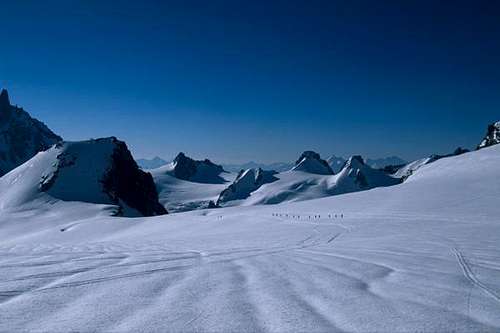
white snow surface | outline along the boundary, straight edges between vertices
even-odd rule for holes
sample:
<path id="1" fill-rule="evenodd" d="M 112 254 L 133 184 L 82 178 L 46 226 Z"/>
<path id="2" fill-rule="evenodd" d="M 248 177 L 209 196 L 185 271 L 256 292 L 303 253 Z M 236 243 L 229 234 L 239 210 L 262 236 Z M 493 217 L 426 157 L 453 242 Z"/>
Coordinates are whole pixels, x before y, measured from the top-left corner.
<path id="1" fill-rule="evenodd" d="M 15 206 L 3 177 L 0 185 L 0 331 L 11 332 L 23 331 L 54 332 L 80 331 L 133 332 L 256 332 L 496 332 L 500 330 L 500 204 L 500 145 L 454 157 L 444 158 L 420 168 L 403 184 L 343 195 L 279 205 L 223 208 L 145 218 L 128 218 L 107 217 L 100 206 L 74 202 L 34 202 L 30 205 Z"/>
<path id="2" fill-rule="evenodd" d="M 152 175 L 157 188 L 160 203 L 170 212 L 175 212 L 186 211 L 206 207 L 209 201 L 216 202 L 220 194 L 235 178 L 237 174 L 226 172 L 222 173 L 218 176 L 226 180 L 226 183 L 216 183 L 189 181 L 176 178 L 172 174 L 173 164 L 171 163 L 162 167 L 155 169 L 149 171 Z"/>
<path id="3" fill-rule="evenodd" d="M 396 171 L 393 176 L 397 178 L 406 178 L 410 176 L 421 167 L 427 164 L 432 160 L 429 156 L 425 158 L 419 159 L 409 163 L 404 166 Z"/>

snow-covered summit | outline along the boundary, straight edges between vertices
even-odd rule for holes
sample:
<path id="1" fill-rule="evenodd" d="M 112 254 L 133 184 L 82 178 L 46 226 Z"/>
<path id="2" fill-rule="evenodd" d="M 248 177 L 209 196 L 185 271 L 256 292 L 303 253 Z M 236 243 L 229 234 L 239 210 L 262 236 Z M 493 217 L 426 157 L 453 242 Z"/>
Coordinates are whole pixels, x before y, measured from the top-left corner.
<path id="1" fill-rule="evenodd" d="M 158 195 L 151 175 L 139 169 L 125 143 L 114 137 L 93 140 L 76 142 L 60 142 L 48 150 L 40 153 L 19 167 L 13 170 L 0 179 L 0 187 L 2 208 L 20 206 L 41 199 L 42 202 L 59 201 L 74 201 L 119 206 L 116 215 L 133 216 L 148 216 L 166 214 L 166 210 L 158 201 Z"/>
<path id="2" fill-rule="evenodd" d="M 482 141 L 477 148 L 478 149 L 484 148 L 492 145 L 499 144 L 500 142 L 500 121 L 497 122 L 489 125 L 488 128 L 487 133 L 485 137 Z"/>
<path id="3" fill-rule="evenodd" d="M 3 89 L 0 94 L 0 177 L 25 162 L 39 152 L 47 149 L 54 144 L 62 140 L 62 138 L 54 133 L 44 124 L 36 119 L 32 118 L 28 113 L 21 108 L 11 105 L 7 90 Z"/>
<path id="4" fill-rule="evenodd" d="M 232 184 L 227 187 L 220 195 L 217 201 L 218 205 L 222 204 L 228 201 L 245 199 L 249 197 L 252 192 L 256 190 L 264 184 L 270 183 L 279 179 L 274 176 L 277 173 L 274 171 L 265 171 L 260 168 L 256 169 L 252 169 L 242 170 L 240 172 Z"/>
<path id="5" fill-rule="evenodd" d="M 215 184 L 221 184 L 227 182 L 221 175 L 224 171 L 223 167 L 212 162 L 208 159 L 202 160 L 195 160 L 187 156 L 181 151 L 176 157 L 172 163 L 158 169 L 179 179 L 193 182 Z"/>
<path id="6" fill-rule="evenodd" d="M 294 171 L 301 171 L 309 173 L 324 175 L 333 175 L 334 173 L 328 162 L 322 159 L 319 154 L 313 151 L 305 151 L 299 158 L 295 163 L 295 166 L 291 169 Z"/>

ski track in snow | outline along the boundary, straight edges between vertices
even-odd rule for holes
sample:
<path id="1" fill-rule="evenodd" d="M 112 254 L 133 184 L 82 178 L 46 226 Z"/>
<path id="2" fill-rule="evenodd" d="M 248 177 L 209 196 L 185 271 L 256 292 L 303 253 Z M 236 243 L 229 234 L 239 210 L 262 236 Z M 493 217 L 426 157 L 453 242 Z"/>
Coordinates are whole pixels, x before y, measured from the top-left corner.
<path id="1" fill-rule="evenodd" d="M 500 296 L 491 288 L 486 285 L 480 281 L 474 273 L 471 266 L 461 251 L 456 248 L 453 248 L 453 252 L 456 257 L 457 261 L 461 268 L 464 276 L 470 281 L 470 283 L 474 285 L 480 289 L 489 296 L 498 302 L 500 302 Z"/>
<path id="2" fill-rule="evenodd" d="M 500 154 L 499 146 L 452 158 L 439 160 L 421 168 L 405 183 L 399 186 L 315 200 L 261 207 L 232 207 L 149 218 L 128 219 L 107 217 L 100 208 L 86 204 L 43 200 L 12 210 L 0 210 L 0 332 L 34 331 L 43 332 L 136 332 L 406 332 L 500 332 L 500 266 L 498 185 Z M 23 197 L 15 192 L 17 203 Z M 0 190 L 0 202 L 5 193 Z"/>

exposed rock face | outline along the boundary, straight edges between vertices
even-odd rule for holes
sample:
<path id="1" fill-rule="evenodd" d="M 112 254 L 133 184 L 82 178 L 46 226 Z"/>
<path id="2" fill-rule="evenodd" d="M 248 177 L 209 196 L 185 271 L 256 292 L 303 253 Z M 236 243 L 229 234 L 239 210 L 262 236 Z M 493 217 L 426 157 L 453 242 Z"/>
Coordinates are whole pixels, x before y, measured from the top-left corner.
<path id="1" fill-rule="evenodd" d="M 207 159 L 199 161 L 191 159 L 181 152 L 176 157 L 173 162 L 173 175 L 179 179 L 203 183 L 223 183 L 226 181 L 219 175 L 225 171 L 221 166 L 213 163 Z"/>
<path id="2" fill-rule="evenodd" d="M 166 209 L 159 203 L 156 188 L 151 175 L 139 169 L 125 143 L 113 137 L 94 140 L 75 142 L 60 142 L 54 147 L 58 152 L 52 171 L 43 176 L 40 182 L 40 190 L 46 192 L 56 198 L 67 201 L 81 201 L 102 204 L 115 204 L 120 208 L 116 215 L 131 216 L 137 216 L 137 211 L 140 215 L 147 216 L 161 215 L 167 213 Z"/>
<path id="3" fill-rule="evenodd" d="M 113 150 L 111 167 L 105 174 L 102 180 L 104 190 L 114 202 L 118 203 L 122 200 L 127 205 L 137 210 L 144 216 L 150 216 L 167 214 L 166 209 L 158 202 L 158 194 L 151 174 L 143 171 L 138 167 L 125 143 L 114 138 L 112 139 L 116 146 Z"/>
<path id="4" fill-rule="evenodd" d="M 491 146 L 500 143 L 500 121 L 497 122 L 489 125 L 488 128 L 487 133 L 485 137 L 482 141 L 477 148 L 478 149 L 479 149 Z"/>
<path id="5" fill-rule="evenodd" d="M 295 165 L 292 170 L 308 172 L 309 173 L 325 175 L 333 175 L 334 173 L 327 161 L 323 160 L 317 152 L 311 151 L 305 151 L 299 158 L 295 163 Z"/>
<path id="6" fill-rule="evenodd" d="M 217 205 L 219 205 L 229 201 L 245 199 L 249 197 L 251 193 L 259 188 L 263 185 L 278 180 L 275 176 L 276 172 L 274 171 L 265 171 L 260 168 L 254 169 L 241 170 L 232 184 L 221 193 L 217 201 Z"/>
<path id="7" fill-rule="evenodd" d="M 47 149 L 56 143 L 63 139 L 54 133 L 43 123 L 33 118 L 24 110 L 10 104 L 8 92 L 4 89 L 0 94 L 0 177 L 25 162 L 39 152 Z"/>
<path id="8" fill-rule="evenodd" d="M 344 168 L 349 169 L 348 176 L 354 179 L 354 183 L 358 185 L 361 189 L 366 189 L 369 185 L 367 181 L 366 177 L 363 172 L 363 168 L 364 169 L 370 168 L 365 165 L 363 158 L 359 155 L 355 155 L 350 158 L 346 163 Z"/>

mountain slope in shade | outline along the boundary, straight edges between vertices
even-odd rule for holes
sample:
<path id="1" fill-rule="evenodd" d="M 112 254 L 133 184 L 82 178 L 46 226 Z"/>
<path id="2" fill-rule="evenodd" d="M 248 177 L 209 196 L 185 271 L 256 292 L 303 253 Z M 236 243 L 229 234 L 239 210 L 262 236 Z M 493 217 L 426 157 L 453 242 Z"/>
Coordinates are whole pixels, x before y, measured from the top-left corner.
<path id="1" fill-rule="evenodd" d="M 313 151 L 305 151 L 299 158 L 295 163 L 295 165 L 292 169 L 292 171 L 301 171 L 314 174 L 325 175 L 331 175 L 335 174 L 327 162 L 321 158 L 319 154 Z"/>
<path id="2" fill-rule="evenodd" d="M 265 171 L 260 168 L 256 169 L 250 169 L 241 171 L 231 185 L 222 191 L 217 201 L 217 206 L 229 201 L 246 199 L 254 191 L 263 185 L 278 180 L 275 176 L 276 172 L 274 171 Z"/>
<path id="3" fill-rule="evenodd" d="M 498 144 L 500 143 L 500 121 L 497 122 L 489 125 L 487 131 L 487 133 L 485 137 L 478 146 L 477 149 L 479 149 L 487 147 Z"/>
<path id="4" fill-rule="evenodd" d="M 2 208 L 23 206 L 33 201 L 51 202 L 55 200 L 84 202 L 89 203 L 107 205 L 113 205 L 118 208 L 113 214 L 127 216 L 148 216 L 159 215 L 168 213 L 158 201 L 158 195 L 151 175 L 140 170 L 133 159 L 124 142 L 112 137 L 94 140 L 75 142 L 61 142 L 44 152 L 39 153 L 27 162 L 0 178 L 1 200 Z"/>
<path id="5" fill-rule="evenodd" d="M 198 183 L 217 184 L 225 183 L 227 181 L 220 175 L 225 172 L 222 166 L 215 164 L 208 159 L 202 160 L 195 160 L 187 156 L 181 152 L 176 157 L 174 161 L 165 166 L 160 168 L 160 171 L 171 175 L 179 179 Z"/>
<path id="6" fill-rule="evenodd" d="M 392 186 L 401 183 L 399 179 L 390 176 L 379 170 L 374 169 L 366 164 L 361 156 L 351 156 L 337 176 L 333 193 L 336 194 L 360 191 L 378 187 Z"/>
<path id="7" fill-rule="evenodd" d="M 151 159 L 137 159 L 136 162 L 140 168 L 144 169 L 155 169 L 165 165 L 169 163 L 168 162 L 161 158 L 157 156 Z"/>
<path id="8" fill-rule="evenodd" d="M 28 113 L 21 108 L 10 104 L 8 92 L 5 89 L 0 92 L 0 177 L 25 162 L 39 152 L 47 149 L 54 144 L 62 140 L 62 138 L 54 133 L 44 124 L 36 119 L 32 118 Z"/>

